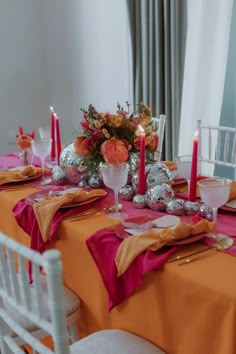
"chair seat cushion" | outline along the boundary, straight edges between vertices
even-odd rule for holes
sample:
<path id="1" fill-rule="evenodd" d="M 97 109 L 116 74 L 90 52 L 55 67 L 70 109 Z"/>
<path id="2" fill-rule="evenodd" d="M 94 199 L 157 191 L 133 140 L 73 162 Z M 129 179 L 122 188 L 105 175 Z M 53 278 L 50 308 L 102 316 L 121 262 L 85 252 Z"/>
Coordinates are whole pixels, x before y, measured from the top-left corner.
<path id="1" fill-rule="evenodd" d="M 148 341 L 140 337 L 126 331 L 120 330 L 104 330 L 92 334 L 87 337 L 82 339 L 70 346 L 70 354 L 103 354 L 107 353 L 112 354 L 165 354 L 162 350 Z"/>
<path id="2" fill-rule="evenodd" d="M 65 311 L 66 317 L 73 314 L 74 313 L 79 310 L 80 302 L 79 297 L 68 288 L 64 286 L 65 307 Z M 48 301 L 47 296 L 48 298 L 47 291 L 46 280 L 44 275 L 41 275 L 42 288 L 43 294 L 42 293 L 43 315 L 44 319 L 48 319 L 49 317 Z M 25 329 L 31 332 L 32 332 L 38 329 L 35 325 L 26 319 L 22 317 L 19 313 L 15 312 L 14 311 L 13 317 L 16 321 L 22 325 Z M 34 295 L 33 291 L 34 285 L 29 285 L 33 308 L 35 308 L 34 299 Z M 6 301 L 4 305 L 6 309 L 11 312 L 7 303 Z"/>

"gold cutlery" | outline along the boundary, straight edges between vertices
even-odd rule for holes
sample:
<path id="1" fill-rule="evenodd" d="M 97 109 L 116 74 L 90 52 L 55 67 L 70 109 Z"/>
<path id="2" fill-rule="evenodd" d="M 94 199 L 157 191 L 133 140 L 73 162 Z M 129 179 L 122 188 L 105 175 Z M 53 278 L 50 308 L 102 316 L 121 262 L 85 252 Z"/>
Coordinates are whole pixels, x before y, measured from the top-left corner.
<path id="1" fill-rule="evenodd" d="M 194 255 L 205 252 L 213 248 L 211 247 L 213 246 L 208 246 L 208 247 L 203 249 L 197 250 L 187 253 L 183 255 L 177 256 L 174 258 L 169 259 L 168 262 L 169 263 L 181 260 L 185 258 L 187 258 Z"/>
<path id="2" fill-rule="evenodd" d="M 200 254 L 202 255 L 195 256 L 197 257 L 189 258 L 185 259 L 183 262 L 179 263 L 178 262 L 178 266 L 182 266 L 190 263 L 201 259 L 204 258 L 204 255 Z M 214 248 L 210 248 L 205 250 L 209 251 L 211 250 L 215 252 L 218 250 Z"/>
<path id="3" fill-rule="evenodd" d="M 92 208 L 83 212 L 82 212 L 79 214 L 72 215 L 65 218 L 65 220 L 69 220 L 74 221 L 81 219 L 84 219 L 99 215 L 106 214 L 112 211 L 113 210 L 113 206 L 109 207 L 99 209 L 93 208 Z"/>
<path id="4" fill-rule="evenodd" d="M 31 188 L 36 188 L 36 189 L 41 186 L 45 186 L 51 183 L 51 179 L 46 179 L 42 181 L 41 182 L 36 184 L 37 183 L 31 183 L 29 182 L 17 185 L 4 187 L 5 188 L 0 189 L 0 193 L 2 191 L 12 191 L 20 189 Z"/>
<path id="5" fill-rule="evenodd" d="M 174 258 L 169 259 L 168 262 L 169 263 L 181 260 L 182 259 L 188 258 L 195 255 L 211 250 L 219 250 L 217 251 L 225 250 L 229 248 L 233 245 L 234 242 L 233 239 L 227 236 L 220 238 L 215 243 L 210 246 L 207 246 L 206 248 L 198 250 L 192 251 L 183 255 L 178 256 Z M 185 262 L 178 264 L 180 265 L 185 264 L 190 262 L 192 260 L 186 260 Z M 198 256 L 197 259 L 199 258 Z M 195 259 L 194 257 L 193 260 Z"/>

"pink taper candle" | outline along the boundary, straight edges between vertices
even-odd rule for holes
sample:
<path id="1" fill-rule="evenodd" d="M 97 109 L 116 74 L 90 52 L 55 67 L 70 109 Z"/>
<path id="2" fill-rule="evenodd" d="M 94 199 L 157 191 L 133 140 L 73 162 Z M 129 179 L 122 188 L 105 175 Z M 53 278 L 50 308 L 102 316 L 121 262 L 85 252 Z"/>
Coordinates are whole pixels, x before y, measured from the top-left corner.
<path id="1" fill-rule="evenodd" d="M 193 142 L 192 158 L 191 171 L 190 183 L 189 190 L 189 201 L 194 202 L 196 201 L 196 195 L 197 181 L 197 177 L 198 159 L 198 142 L 199 144 L 198 137 L 198 132 L 195 132 Z"/>
<path id="2" fill-rule="evenodd" d="M 50 107 L 51 113 L 51 138 L 52 142 L 51 151 L 51 159 L 52 161 L 55 160 L 56 155 L 55 146 L 55 116 L 54 112 L 53 107 Z"/>
<path id="3" fill-rule="evenodd" d="M 60 164 L 60 159 L 61 149 L 61 145 L 60 128 L 59 118 L 56 114 L 55 117 L 55 125 L 56 135 L 57 157 L 57 162 L 59 166 Z"/>
<path id="4" fill-rule="evenodd" d="M 140 154 L 139 170 L 138 179 L 138 194 L 143 195 L 145 194 L 146 179 L 145 176 L 145 132 L 142 126 L 140 125 L 139 124 L 139 129 L 141 133 L 141 137 Z"/>

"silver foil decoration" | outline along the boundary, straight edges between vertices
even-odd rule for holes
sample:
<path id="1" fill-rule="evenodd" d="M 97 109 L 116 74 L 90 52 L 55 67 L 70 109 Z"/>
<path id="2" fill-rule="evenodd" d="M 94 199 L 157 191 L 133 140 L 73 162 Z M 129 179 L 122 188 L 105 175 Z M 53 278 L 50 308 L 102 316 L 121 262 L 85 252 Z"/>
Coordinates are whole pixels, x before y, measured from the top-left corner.
<path id="1" fill-rule="evenodd" d="M 61 168 L 65 171 L 66 174 L 68 179 L 72 182 L 77 184 L 82 180 L 82 176 L 86 176 L 89 177 L 90 170 L 91 171 L 96 170 L 96 165 L 93 160 L 92 162 L 91 160 L 84 157 L 79 156 L 75 153 L 74 142 L 72 142 L 65 146 L 61 153 L 60 158 L 60 164 Z"/>
<path id="2" fill-rule="evenodd" d="M 205 205 L 206 204 L 201 204 L 203 205 L 200 205 L 199 212 L 200 212 L 200 216 L 207 219 L 207 220 L 212 221 L 213 219 L 213 213 L 212 208 Z"/>
<path id="3" fill-rule="evenodd" d="M 171 187 L 167 184 L 163 183 L 162 185 L 157 185 L 150 188 L 148 190 L 146 193 L 146 202 L 149 208 L 158 211 L 165 211 L 166 207 L 166 204 L 174 197 L 174 193 Z"/>
<path id="4" fill-rule="evenodd" d="M 168 167 L 161 163 L 155 163 L 151 165 L 148 172 L 147 173 L 146 182 L 147 188 L 150 188 L 154 186 L 164 184 L 162 183 L 167 183 L 171 182 L 172 178 L 172 175 Z"/>
<path id="5" fill-rule="evenodd" d="M 173 199 L 166 203 L 166 212 L 167 214 L 179 216 L 184 215 L 184 201 L 181 199 Z"/>
<path id="6" fill-rule="evenodd" d="M 138 209 L 142 209 L 146 207 L 146 199 L 145 195 L 136 194 L 133 199 L 133 206 Z"/>
<path id="7" fill-rule="evenodd" d="M 66 179 L 67 179 L 65 171 L 59 166 L 55 166 L 52 170 L 52 177 L 51 177 L 53 184 L 58 185 L 62 185 L 66 183 Z"/>
<path id="8" fill-rule="evenodd" d="M 197 202 L 186 201 L 184 204 L 184 210 L 186 215 L 195 215 L 199 210 L 200 206 L 201 205 Z"/>
<path id="9" fill-rule="evenodd" d="M 100 173 L 96 172 L 92 172 L 88 180 L 88 185 L 92 188 L 100 188 L 104 187 L 103 179 Z"/>
<path id="10" fill-rule="evenodd" d="M 128 201 L 132 201 L 132 200 L 134 196 L 134 191 L 132 187 L 133 186 L 127 185 L 126 185 L 120 189 L 118 193 L 119 198 L 122 200 Z"/>

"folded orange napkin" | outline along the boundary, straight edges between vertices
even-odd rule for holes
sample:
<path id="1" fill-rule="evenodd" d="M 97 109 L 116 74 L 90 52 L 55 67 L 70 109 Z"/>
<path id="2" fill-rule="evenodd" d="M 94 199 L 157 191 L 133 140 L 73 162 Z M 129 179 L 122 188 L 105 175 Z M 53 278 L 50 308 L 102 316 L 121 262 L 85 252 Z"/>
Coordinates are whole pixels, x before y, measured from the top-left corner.
<path id="1" fill-rule="evenodd" d="M 205 232 L 210 233 L 214 231 L 214 224 L 204 219 L 195 224 L 189 224 L 181 222 L 173 229 L 168 228 L 158 231 L 153 229 L 146 231 L 142 234 L 136 236 L 126 237 L 120 245 L 117 252 L 115 260 L 118 272 L 118 276 L 120 276 L 127 270 L 129 266 L 135 259 L 139 255 L 143 252 L 147 250 L 156 251 L 165 245 L 172 241 L 187 238 L 187 237 Z"/>
<path id="2" fill-rule="evenodd" d="M 167 166 L 165 167 L 168 167 L 170 171 L 173 171 L 177 169 L 177 166 L 175 161 L 163 161 L 161 162 Z"/>
<path id="3" fill-rule="evenodd" d="M 30 177 L 35 177 L 33 176 L 41 175 L 42 171 L 42 169 L 31 166 L 26 166 L 26 167 L 22 169 L 18 169 L 3 171 L 0 172 L 0 185 L 16 181 L 20 181 L 26 179 Z"/>
<path id="4" fill-rule="evenodd" d="M 33 206 L 34 212 L 36 216 L 39 226 L 40 231 L 42 235 L 43 240 L 46 241 L 49 239 L 50 233 L 50 228 L 52 220 L 58 209 L 62 207 L 84 202 L 92 198 L 105 196 L 108 193 L 103 190 L 99 189 L 95 189 L 91 191 L 87 192 L 80 188 L 74 192 L 64 194 L 60 196 L 54 197 L 46 196 L 42 201 L 36 202 Z"/>
<path id="5" fill-rule="evenodd" d="M 183 182 L 183 183 L 177 185 L 173 185 L 172 187 L 175 193 L 181 190 L 182 193 L 187 193 L 188 191 L 188 187 L 187 182 Z M 230 186 L 230 194 L 228 200 L 229 201 L 235 199 L 236 199 L 236 181 L 232 181 L 231 185 Z M 197 186 L 196 193 L 196 197 L 199 198 L 200 198 L 200 192 L 198 184 Z"/>

